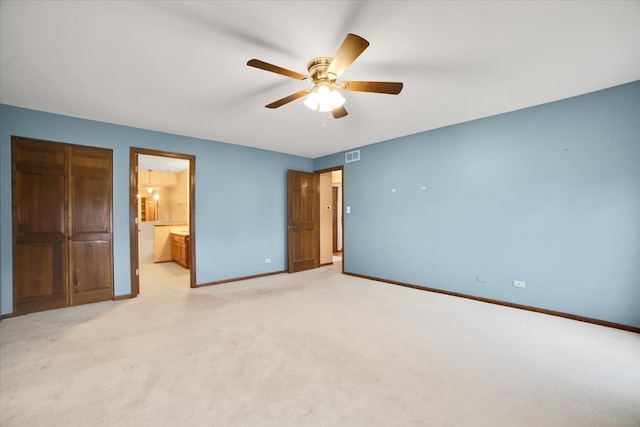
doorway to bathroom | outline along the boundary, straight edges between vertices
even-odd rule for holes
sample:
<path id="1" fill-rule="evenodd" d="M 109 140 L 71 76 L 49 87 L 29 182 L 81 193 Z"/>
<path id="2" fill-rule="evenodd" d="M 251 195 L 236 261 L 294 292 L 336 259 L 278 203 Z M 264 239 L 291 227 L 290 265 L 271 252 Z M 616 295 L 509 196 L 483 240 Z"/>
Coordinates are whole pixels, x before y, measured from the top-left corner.
<path id="1" fill-rule="evenodd" d="M 135 148 L 131 148 L 130 187 L 131 282 L 132 286 L 132 297 L 137 296 L 147 286 L 158 284 L 195 287 L 195 156 L 177 153 Z"/>

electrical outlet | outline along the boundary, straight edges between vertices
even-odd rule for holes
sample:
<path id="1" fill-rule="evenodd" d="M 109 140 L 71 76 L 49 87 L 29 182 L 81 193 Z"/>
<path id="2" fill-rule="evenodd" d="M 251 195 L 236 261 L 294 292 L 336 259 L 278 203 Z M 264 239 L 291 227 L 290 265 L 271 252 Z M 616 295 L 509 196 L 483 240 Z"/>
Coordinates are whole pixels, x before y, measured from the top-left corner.
<path id="1" fill-rule="evenodd" d="M 271 264 L 271 258 L 265 258 L 265 263 L 269 264 L 270 262 Z"/>
<path id="2" fill-rule="evenodd" d="M 513 287 L 521 288 L 525 288 L 525 281 L 513 280 Z"/>
<path id="3" fill-rule="evenodd" d="M 489 281 L 487 277 L 479 276 L 477 276 L 477 282 L 480 283 L 485 283 L 485 285 Z"/>

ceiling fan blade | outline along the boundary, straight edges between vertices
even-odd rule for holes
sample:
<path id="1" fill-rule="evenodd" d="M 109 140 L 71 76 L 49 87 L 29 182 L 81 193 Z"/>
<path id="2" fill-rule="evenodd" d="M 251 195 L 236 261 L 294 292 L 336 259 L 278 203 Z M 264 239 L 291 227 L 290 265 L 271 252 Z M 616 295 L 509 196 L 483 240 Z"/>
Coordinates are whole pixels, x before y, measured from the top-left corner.
<path id="1" fill-rule="evenodd" d="M 247 62 L 247 65 L 253 67 L 261 69 L 282 75 L 295 79 L 300 80 L 304 80 L 308 78 L 308 76 L 271 64 L 265 62 L 257 59 L 252 59 Z"/>
<path id="2" fill-rule="evenodd" d="M 369 46 L 369 42 L 362 37 L 352 34 L 348 34 L 335 55 L 327 70 L 327 74 L 334 75 L 336 79 L 346 70 L 365 49 Z"/>
<path id="3" fill-rule="evenodd" d="M 275 109 L 305 96 L 311 91 L 307 89 L 305 89 L 288 96 L 280 99 L 269 104 L 264 107 L 268 108 Z"/>
<path id="4" fill-rule="evenodd" d="M 399 94 L 403 87 L 403 83 L 399 82 L 381 82 L 359 81 L 346 81 L 341 83 L 341 88 L 348 91 L 356 91 L 380 93 L 389 94 Z"/>
<path id="5" fill-rule="evenodd" d="M 345 115 L 349 115 L 343 105 L 332 110 L 332 114 L 335 119 L 341 118 L 347 116 Z"/>

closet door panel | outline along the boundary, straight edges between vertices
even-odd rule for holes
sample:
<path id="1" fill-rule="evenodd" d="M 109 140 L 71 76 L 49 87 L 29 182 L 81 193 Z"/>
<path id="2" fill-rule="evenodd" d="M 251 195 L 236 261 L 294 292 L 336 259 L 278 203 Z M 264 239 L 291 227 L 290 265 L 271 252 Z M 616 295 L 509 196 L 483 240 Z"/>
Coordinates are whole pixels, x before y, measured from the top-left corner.
<path id="1" fill-rule="evenodd" d="M 69 302 L 67 289 L 67 260 L 66 207 L 67 197 L 66 164 L 65 146 L 15 137 L 12 139 L 13 209 L 13 254 L 14 310 L 17 315 L 67 306 Z"/>
<path id="2" fill-rule="evenodd" d="M 13 296 L 17 303 L 17 314 L 20 314 L 63 307 L 68 305 L 64 271 L 65 255 L 64 242 L 46 242 L 42 243 L 30 243 L 17 245 L 14 257 L 14 277 L 18 277 L 20 286 L 16 288 L 17 294 Z"/>
<path id="3" fill-rule="evenodd" d="M 70 233 L 71 237 L 70 260 L 72 295 L 72 305 L 113 299 L 112 221 L 111 215 L 112 191 L 112 152 L 108 150 L 74 146 L 71 151 L 70 170 L 71 187 L 70 208 Z"/>
<path id="4" fill-rule="evenodd" d="M 111 271 L 110 264 L 103 261 L 111 258 L 112 249 L 110 241 L 74 241 L 72 244 L 71 258 L 72 270 L 72 295 L 73 305 L 77 305 L 92 302 L 108 300 L 113 298 L 113 281 Z"/>

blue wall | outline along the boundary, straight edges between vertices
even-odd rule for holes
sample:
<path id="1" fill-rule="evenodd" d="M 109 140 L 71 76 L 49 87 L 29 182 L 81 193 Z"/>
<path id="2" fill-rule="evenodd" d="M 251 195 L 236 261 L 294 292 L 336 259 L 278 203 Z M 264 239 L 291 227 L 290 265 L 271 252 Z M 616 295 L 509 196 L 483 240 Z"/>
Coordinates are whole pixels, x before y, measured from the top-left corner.
<path id="1" fill-rule="evenodd" d="M 640 327 L 640 97 L 640 81 L 582 96 L 362 147 L 360 161 L 344 165 L 345 204 L 353 210 L 345 216 L 345 270 L 349 272 L 531 306 Z M 286 169 L 319 170 L 344 164 L 343 152 L 313 160 L 221 143 L 108 124 L 0 105 L 0 313 L 12 313 L 11 195 L 10 136 L 15 135 L 114 149 L 114 268 L 116 296 L 130 293 L 129 264 L 128 184 L 130 146 L 196 155 L 196 185 L 197 283 L 202 283 L 286 269 Z M 526 281 L 526 290 L 510 286 L 513 279 Z M 477 276 L 488 277 L 488 283 L 477 283 Z M 264 258 L 272 258 L 273 264 L 264 264 Z"/>
<path id="2" fill-rule="evenodd" d="M 628 84 L 561 101 L 361 147 L 361 161 L 345 164 L 344 179 L 345 206 L 351 206 L 351 214 L 345 214 L 345 271 L 390 280 L 547 309 L 640 327 L 640 80 Z M 343 164 L 343 152 L 314 160 L 316 171 Z M 526 281 L 526 289 L 513 288 L 513 279 Z M 487 277 L 489 283 L 478 283 L 477 276 Z"/>
<path id="3" fill-rule="evenodd" d="M 129 166 L 130 146 L 196 155 L 196 281 L 201 283 L 284 270 L 286 266 L 286 169 L 313 171 L 313 160 L 305 158 L 215 142 L 74 118 L 4 105 L 0 105 L 0 314 L 13 312 L 12 279 L 11 171 L 11 136 L 13 135 L 113 149 L 114 170 L 113 197 L 115 295 L 130 294 L 129 205 Z M 272 258 L 272 264 L 265 264 L 265 258 Z"/>

